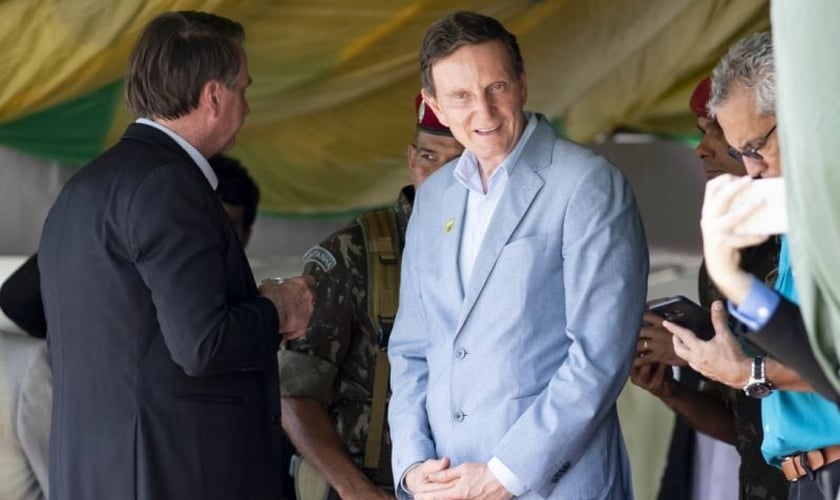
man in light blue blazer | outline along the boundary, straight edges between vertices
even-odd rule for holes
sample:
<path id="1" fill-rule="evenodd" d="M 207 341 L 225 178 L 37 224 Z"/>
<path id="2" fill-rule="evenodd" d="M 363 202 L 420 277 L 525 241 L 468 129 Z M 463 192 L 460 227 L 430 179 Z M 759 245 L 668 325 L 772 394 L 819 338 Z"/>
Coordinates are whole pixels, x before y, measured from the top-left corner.
<path id="1" fill-rule="evenodd" d="M 393 442 L 393 467 L 399 497 L 419 499 L 479 498 L 632 499 L 630 472 L 614 403 L 628 375 L 645 300 L 648 257 L 643 229 L 631 189 L 620 172 L 605 160 L 579 146 L 558 139 L 545 117 L 523 111 L 527 93 L 525 72 L 516 39 L 496 19 L 460 11 L 435 22 L 425 36 L 420 56 L 424 99 L 466 148 L 463 156 L 432 175 L 419 190 L 409 226 L 401 276 L 400 307 L 389 345 L 393 394 L 388 412 Z"/>

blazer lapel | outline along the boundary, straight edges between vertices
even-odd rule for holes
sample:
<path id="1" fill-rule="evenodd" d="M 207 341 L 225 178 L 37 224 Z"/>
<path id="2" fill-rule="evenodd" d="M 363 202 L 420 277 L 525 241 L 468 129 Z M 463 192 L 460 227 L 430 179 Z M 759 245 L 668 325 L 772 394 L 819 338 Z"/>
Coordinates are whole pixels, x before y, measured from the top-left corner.
<path id="1" fill-rule="evenodd" d="M 465 295 L 460 318 L 456 332 L 460 332 L 502 251 L 544 184 L 543 179 L 535 172 L 550 164 L 552 150 L 556 137 L 553 131 L 542 116 L 538 115 L 540 122 L 529 139 L 518 161 L 510 170 L 508 183 L 492 218 L 478 254 L 469 283 L 465 288 Z"/>
<path id="2" fill-rule="evenodd" d="M 543 180 L 529 167 L 521 164 L 511 177 L 493 216 L 488 230 L 480 247 L 469 283 L 466 288 L 461 317 L 458 325 L 457 332 L 461 329 L 486 282 L 501 252 L 543 185 Z"/>
<path id="3" fill-rule="evenodd" d="M 451 283 L 454 288 L 451 292 L 460 305 L 464 297 L 464 289 L 460 276 L 459 260 L 460 244 L 464 221 L 467 196 L 467 190 L 453 178 L 451 183 L 444 193 L 443 199 L 454 201 L 450 203 L 442 204 L 443 208 L 438 219 L 440 226 L 431 230 L 440 231 L 443 235 L 440 248 L 440 264 L 443 276 L 457 276 L 455 280 L 443 280 L 447 283 Z"/>

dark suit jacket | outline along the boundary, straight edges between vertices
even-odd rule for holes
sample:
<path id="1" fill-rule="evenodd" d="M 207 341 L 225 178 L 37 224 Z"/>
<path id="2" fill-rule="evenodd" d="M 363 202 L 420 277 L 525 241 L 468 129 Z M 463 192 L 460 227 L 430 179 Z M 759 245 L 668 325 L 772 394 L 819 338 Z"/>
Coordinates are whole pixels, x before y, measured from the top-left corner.
<path id="1" fill-rule="evenodd" d="M 821 369 L 810 346 L 806 330 L 799 307 L 782 296 L 778 307 L 764 328 L 754 333 L 748 334 L 746 338 L 765 351 L 772 357 L 795 371 L 803 378 L 811 384 L 818 393 L 831 401 L 840 404 L 840 397 Z"/>
<path id="2" fill-rule="evenodd" d="M 119 143 L 76 174 L 62 190 L 46 221 L 38 256 L 55 383 L 51 442 L 50 487 L 53 499 L 266 499 L 279 497 L 281 470 L 276 453 L 280 430 L 276 352 L 279 342 L 277 313 L 269 300 L 259 297 L 246 257 L 215 193 L 197 166 L 181 148 L 165 134 L 147 125 L 132 124 Z"/>

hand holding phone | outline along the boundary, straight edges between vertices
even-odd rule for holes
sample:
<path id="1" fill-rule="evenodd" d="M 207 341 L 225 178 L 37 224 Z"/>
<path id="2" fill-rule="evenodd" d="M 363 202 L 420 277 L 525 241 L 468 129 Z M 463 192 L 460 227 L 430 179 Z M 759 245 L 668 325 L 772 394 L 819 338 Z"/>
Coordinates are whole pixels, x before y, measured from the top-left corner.
<path id="1" fill-rule="evenodd" d="M 649 310 L 666 320 L 689 329 L 699 338 L 703 340 L 709 340 L 715 335 L 715 331 L 711 321 L 710 311 L 704 308 L 698 304 L 683 296 L 679 295 L 677 296 L 667 297 L 653 300 L 647 303 Z"/>

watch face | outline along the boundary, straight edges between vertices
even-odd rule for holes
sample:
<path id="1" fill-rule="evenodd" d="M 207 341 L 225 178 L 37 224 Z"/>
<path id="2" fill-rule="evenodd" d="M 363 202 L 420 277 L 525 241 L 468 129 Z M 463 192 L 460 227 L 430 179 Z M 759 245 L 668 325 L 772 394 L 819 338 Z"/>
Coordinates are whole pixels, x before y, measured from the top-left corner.
<path id="1" fill-rule="evenodd" d="M 769 395 L 772 391 L 770 384 L 758 382 L 760 383 L 754 383 L 746 387 L 744 390 L 747 395 L 754 398 L 763 398 Z"/>

